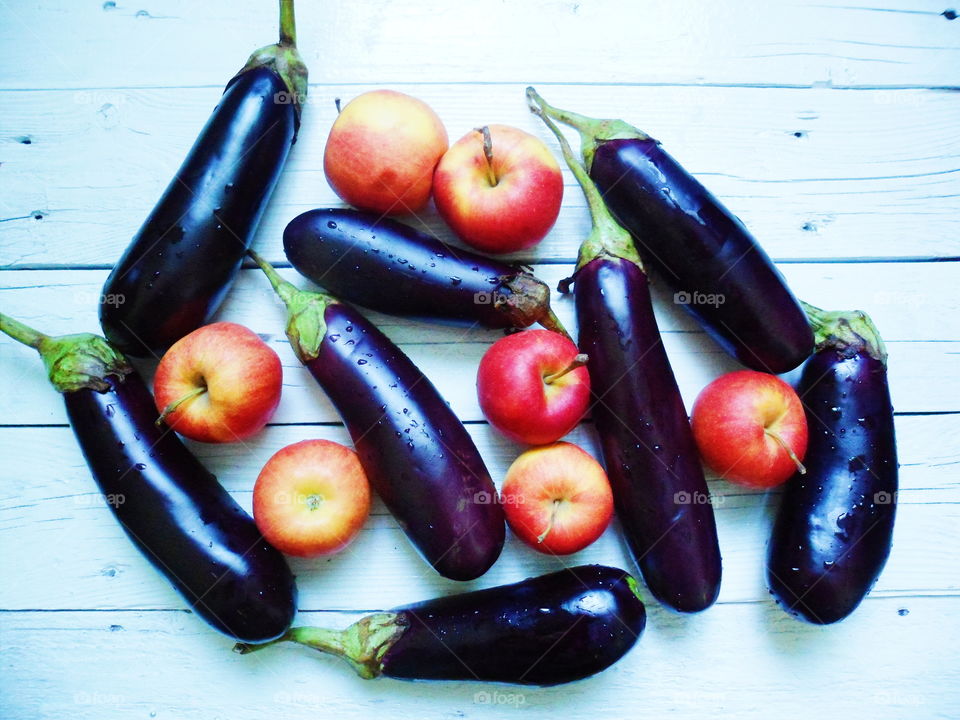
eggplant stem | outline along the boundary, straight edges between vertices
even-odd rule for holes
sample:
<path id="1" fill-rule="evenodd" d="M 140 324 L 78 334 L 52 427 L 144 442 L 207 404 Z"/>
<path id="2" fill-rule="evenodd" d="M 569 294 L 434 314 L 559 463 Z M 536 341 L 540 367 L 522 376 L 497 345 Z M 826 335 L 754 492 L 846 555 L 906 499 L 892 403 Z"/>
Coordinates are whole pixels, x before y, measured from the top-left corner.
<path id="1" fill-rule="evenodd" d="M 304 626 L 292 628 L 279 638 L 266 643 L 254 645 L 241 642 L 234 645 L 234 651 L 240 654 L 248 654 L 281 642 L 294 642 L 343 659 L 363 678 L 370 679 L 377 677 L 382 673 L 382 658 L 406 629 L 407 623 L 399 613 L 384 612 L 366 616 L 343 630 Z"/>
<path id="2" fill-rule="evenodd" d="M 590 234 L 580 246 L 577 268 L 579 269 L 595 258 L 603 254 L 621 258 L 634 263 L 643 271 L 643 266 L 629 233 L 617 223 L 606 206 L 598 188 L 590 178 L 584 166 L 575 156 L 566 138 L 544 109 L 544 101 L 532 87 L 527 87 L 526 93 L 530 110 L 539 117 L 555 136 L 560 145 L 563 156 L 582 189 L 586 198 L 592 219 L 592 228 Z"/>
<path id="3" fill-rule="evenodd" d="M 193 389 L 167 405 L 163 410 L 155 422 L 156 427 L 160 427 L 165 423 L 168 416 L 174 412 L 180 406 L 185 402 L 207 392 L 208 388 L 204 385 Z"/>
<path id="4" fill-rule="evenodd" d="M 279 44 L 294 47 L 296 47 L 297 42 L 296 35 L 296 25 L 294 7 L 294 0 L 280 0 L 280 27 Z"/>
<path id="5" fill-rule="evenodd" d="M 59 336 L 48 336 L 0 312 L 0 331 L 17 341 L 38 351 L 44 363 L 49 380 L 59 392 L 64 393 L 88 389 L 103 393 L 111 387 L 106 378 L 111 375 L 120 378 L 134 371 L 128 360 L 103 337 L 89 333 L 83 333 Z"/>
<path id="6" fill-rule="evenodd" d="M 247 253 L 266 275 L 275 291 L 282 300 L 288 305 L 292 295 L 299 291 L 293 284 L 282 278 L 273 266 L 257 253 L 251 249 L 247 249 Z"/>
<path id="7" fill-rule="evenodd" d="M 581 353 L 574 357 L 574 358 L 565 368 L 560 371 L 543 377 L 543 383 L 550 384 L 572 371 L 587 364 L 589 357 L 587 354 Z"/>
<path id="8" fill-rule="evenodd" d="M 563 325 L 553 309 L 548 307 L 545 313 L 538 321 L 540 325 L 547 329 L 557 333 L 565 337 L 573 342 L 573 339 Z"/>
<path id="9" fill-rule="evenodd" d="M 585 168 L 589 171 L 592 165 L 595 152 L 599 143 L 607 140 L 622 139 L 653 140 L 647 134 L 619 119 L 604 119 L 594 118 L 554 107 L 533 91 L 544 112 L 551 117 L 577 130 L 581 138 L 582 154 Z M 528 96 L 532 89 L 528 88 Z"/>
<path id="10" fill-rule="evenodd" d="M 779 434 L 764 427 L 764 433 L 774 439 L 788 454 L 791 459 L 795 464 L 798 471 L 802 475 L 806 474 L 807 470 L 799 458 Z"/>
<path id="11" fill-rule="evenodd" d="M 51 337 L 36 330 L 5 314 L 0 313 L 0 331 L 17 341 L 39 351 L 42 344 Z"/>

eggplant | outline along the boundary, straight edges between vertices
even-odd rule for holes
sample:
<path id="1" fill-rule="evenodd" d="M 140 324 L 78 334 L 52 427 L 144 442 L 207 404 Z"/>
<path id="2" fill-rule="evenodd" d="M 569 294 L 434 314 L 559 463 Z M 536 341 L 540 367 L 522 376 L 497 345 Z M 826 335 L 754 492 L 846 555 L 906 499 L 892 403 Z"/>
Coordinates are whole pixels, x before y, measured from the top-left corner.
<path id="1" fill-rule="evenodd" d="M 826 312 L 812 306 L 805 306 L 816 335 L 816 349 L 803 371 L 797 391 L 804 402 L 810 438 L 804 462 L 807 472 L 789 479 L 780 505 L 768 549 L 767 581 L 774 598 L 791 614 L 816 624 L 836 623 L 852 613 L 874 585 L 890 554 L 897 501 L 898 467 L 893 413 L 887 377 L 887 355 L 882 339 L 869 317 L 861 312 Z"/>
<path id="2" fill-rule="evenodd" d="M 286 257 L 298 272 L 343 300 L 382 312 L 401 315 L 450 319 L 480 324 L 492 328 L 525 328 L 537 322 L 550 329 L 567 335 L 550 307 L 550 288 L 526 270 L 475 253 L 450 246 L 409 226 L 381 215 L 349 209 L 328 208 L 311 210 L 296 217 L 286 227 L 283 238 Z"/>
<path id="3" fill-rule="evenodd" d="M 368 679 L 382 676 L 413 680 L 473 680 L 549 686 L 588 677 L 614 664 L 630 650 L 644 631 L 646 616 L 635 579 L 623 570 L 595 565 L 570 568 L 512 584 L 435 599 L 368 616 L 341 631 L 312 627 L 294 627 L 279 640 L 298 643 L 347 660 L 360 676 Z M 243 654 L 266 647 L 238 644 L 234 650 Z"/>
<path id="4" fill-rule="evenodd" d="M 681 612 L 699 612 L 716 602 L 721 579 L 721 562 L 713 507 L 683 401 L 665 351 L 653 311 L 647 276 L 628 232 L 616 222 L 605 207 L 599 193 L 556 125 L 552 121 L 532 87 L 527 92 L 531 108 L 557 137 L 566 160 L 586 194 L 594 228 L 581 245 L 575 275 L 560 285 L 565 292 L 574 280 L 580 350 L 589 357 L 587 365 L 595 401 L 591 409 L 614 496 L 616 510 L 630 548 L 650 591 L 663 603 Z"/>
<path id="5" fill-rule="evenodd" d="M 650 136 L 620 120 L 599 120 L 552 107 L 539 98 L 544 113 L 579 130 L 585 166 L 614 216 L 631 234 L 646 263 L 654 268 L 674 293 L 674 302 L 683 306 L 715 341 L 744 365 L 755 370 L 777 374 L 797 367 L 813 352 L 814 338 L 802 307 L 785 282 L 782 275 L 742 222 Z"/>
<path id="6" fill-rule="evenodd" d="M 493 483 L 473 440 L 433 385 L 401 350 L 358 311 L 326 294 L 299 291 L 253 251 L 249 251 L 289 309 L 287 334 L 295 353 L 333 402 L 351 435 L 361 463 L 370 482 L 421 555 L 444 577 L 467 581 L 481 576 L 499 556 L 505 539 L 505 517 Z"/>
<path id="7" fill-rule="evenodd" d="M 273 191 L 299 127 L 300 107 L 307 90 L 307 70 L 296 48 L 293 0 L 281 0 L 281 42 L 257 50 L 228 84 L 221 99 L 176 175 L 106 280 L 101 296 L 100 319 L 105 336 L 121 351 L 132 356 L 158 355 L 181 337 L 204 324 L 220 305 L 244 258 L 267 203 Z"/>
<path id="8" fill-rule="evenodd" d="M 230 637 L 252 643 L 271 641 L 288 630 L 296 611 L 296 585 L 283 555 L 264 540 L 251 518 L 169 429 L 157 427 L 155 402 L 145 384 L 124 357 L 99 336 L 87 334 L 53 337 L 45 336 L 0 313 L 0 331 L 40 351 L 53 384 L 62 393 L 70 423 L 94 479 L 127 536 L 203 620 Z"/>

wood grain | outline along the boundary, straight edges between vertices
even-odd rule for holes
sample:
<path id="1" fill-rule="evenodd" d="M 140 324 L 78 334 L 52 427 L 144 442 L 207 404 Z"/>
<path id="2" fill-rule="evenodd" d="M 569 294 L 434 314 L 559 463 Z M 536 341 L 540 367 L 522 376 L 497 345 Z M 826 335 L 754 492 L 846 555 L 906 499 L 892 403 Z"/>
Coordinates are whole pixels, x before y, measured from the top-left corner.
<path id="1" fill-rule="evenodd" d="M 955 211 L 960 191 L 960 106 L 953 92 L 926 90 L 867 90 L 652 87 L 606 87 L 567 85 L 540 89 L 550 101 L 585 113 L 626 119 L 660 139 L 671 153 L 744 220 L 771 256 L 778 260 L 960 258 L 960 218 Z M 108 267 L 116 261 L 176 171 L 221 94 L 220 87 L 192 89 L 111 89 L 3 93 L 0 115 L 0 267 L 26 268 L 94 266 Z M 312 86 L 299 139 L 255 239 L 255 245 L 270 261 L 282 261 L 281 231 L 292 217 L 311 208 L 342 204 L 326 183 L 322 170 L 323 146 L 335 116 L 334 97 L 348 100 L 369 87 Z M 523 102 L 523 85 L 483 85 L 412 85 L 395 87 L 428 101 L 445 121 L 452 142 L 484 121 L 516 125 L 557 145 Z M 554 229 L 534 251 L 521 254 L 525 261 L 571 261 L 590 224 L 583 197 L 566 168 L 564 209 Z M 431 207 L 410 222 L 457 244 Z"/>

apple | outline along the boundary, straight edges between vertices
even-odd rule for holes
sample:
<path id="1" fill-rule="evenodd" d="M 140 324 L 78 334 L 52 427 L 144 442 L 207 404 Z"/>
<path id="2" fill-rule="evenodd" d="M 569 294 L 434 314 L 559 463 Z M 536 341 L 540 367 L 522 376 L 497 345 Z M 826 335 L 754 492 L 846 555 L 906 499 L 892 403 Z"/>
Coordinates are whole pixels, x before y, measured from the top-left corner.
<path id="1" fill-rule="evenodd" d="M 220 443 L 243 440 L 261 430 L 271 418 L 280 400 L 282 383 L 282 368 L 278 354 L 248 328 L 231 322 L 217 322 L 197 329 L 179 340 L 165 353 L 157 368 L 154 379 L 155 402 L 162 420 L 182 435 L 195 440 Z"/>
<path id="2" fill-rule="evenodd" d="M 343 549 L 358 533 L 369 513 L 371 498 L 369 483 L 355 451 L 329 440 L 314 439 L 301 441 L 282 448 L 268 460 L 255 482 L 253 494 L 253 512 L 255 523 L 266 540 L 283 553 L 300 557 L 312 557 L 331 554 Z"/>
<path id="3" fill-rule="evenodd" d="M 513 127 L 494 124 L 470 132 L 451 146 L 441 159 L 434 174 L 433 191 L 436 208 L 458 237 L 471 246 L 490 253 L 506 253 L 528 248 L 539 242 L 553 226 L 559 213 L 563 192 L 563 184 L 559 164 L 545 144 L 535 136 Z"/>
<path id="4" fill-rule="evenodd" d="M 783 483 L 796 472 L 806 473 L 802 463 L 807 447 L 808 431 L 804 410 L 800 399 L 790 385 L 774 375 L 743 369 L 723 375 L 705 387 L 695 401 L 691 418 L 693 434 L 702 457 L 708 467 L 725 479 L 754 488 L 769 488 Z"/>
<path id="5" fill-rule="evenodd" d="M 565 441 L 529 450 L 519 456 L 509 468 L 501 490 L 500 498 L 511 530 L 523 541 L 540 552 L 557 555 L 566 555 L 583 549 L 600 537 L 611 521 L 613 510 L 612 490 L 604 470 L 593 457 L 577 446 Z"/>
<path id="6" fill-rule="evenodd" d="M 324 171 L 329 184 L 344 201 L 360 209 L 382 213 L 409 213 L 421 210 L 429 200 L 435 166 L 448 147 L 448 135 L 440 119 L 430 107 L 419 99 L 392 90 L 376 90 L 359 95 L 344 107 L 333 124 L 327 140 L 324 155 Z"/>
<path id="7" fill-rule="evenodd" d="M 506 336 L 494 343 L 486 352 L 480 362 L 477 377 L 477 389 L 480 408 L 490 423 L 507 437 L 522 443 L 537 445 L 552 443 L 572 430 L 586 412 L 590 396 L 590 382 L 585 363 L 587 359 L 571 340 L 552 330 L 533 329 Z"/>

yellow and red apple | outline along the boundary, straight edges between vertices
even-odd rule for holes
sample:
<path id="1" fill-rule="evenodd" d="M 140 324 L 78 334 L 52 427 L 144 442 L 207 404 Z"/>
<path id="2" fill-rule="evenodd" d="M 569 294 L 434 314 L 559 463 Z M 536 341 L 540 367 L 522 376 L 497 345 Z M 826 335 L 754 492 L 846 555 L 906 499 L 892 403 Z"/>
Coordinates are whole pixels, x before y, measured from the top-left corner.
<path id="1" fill-rule="evenodd" d="M 459 238 L 472 247 L 491 253 L 505 253 L 529 248 L 539 242 L 553 226 L 559 213 L 563 192 L 563 183 L 559 165 L 547 146 L 535 136 L 510 126 L 494 124 L 471 131 L 452 145 L 437 164 L 433 184 L 434 201 L 438 211 Z"/>
<path id="2" fill-rule="evenodd" d="M 371 496 L 369 484 L 355 451 L 332 441 L 316 439 L 301 441 L 283 448 L 270 458 L 259 474 L 253 490 L 253 513 L 256 524 L 265 539 L 282 552 L 299 557 L 312 557 L 331 554 L 343 549 L 358 533 L 369 513 Z"/>
<path id="3" fill-rule="evenodd" d="M 263 428 L 272 416 L 280 400 L 282 384 L 282 369 L 279 357 L 259 336 L 244 326 L 229 322 L 217 322 L 197 329 L 179 340 L 165 353 L 157 368 L 154 379 L 155 402 L 163 420 L 180 434 L 192 439 L 207 442 L 226 443 L 246 439 Z"/>
<path id="4" fill-rule="evenodd" d="M 793 388 L 775 375 L 743 369 L 723 375 L 705 387 L 695 401 L 691 421 L 693 433 L 702 458 L 708 467 L 727 480 L 755 488 L 767 488 L 781 484 L 796 472 L 805 472 L 802 463 L 807 448 L 808 428 L 802 403 Z"/>
<path id="5" fill-rule="evenodd" d="M 511 439 L 527 444 L 538 445 L 554 442 L 572 430 L 587 410 L 590 394 L 590 382 L 585 363 L 586 359 L 571 340 L 553 331 L 533 329 L 506 336 L 494 343 L 486 352 L 480 362 L 477 378 L 478 399 L 482 412 L 492 425 Z"/>
<path id="6" fill-rule="evenodd" d="M 611 521 L 613 510 L 612 490 L 604 470 L 594 458 L 576 445 L 562 442 L 525 451 L 515 460 L 509 469 L 501 490 L 501 498 L 509 527 L 522 541 L 541 552 L 558 555 L 566 555 L 583 549 L 600 537 Z"/>
<path id="7" fill-rule="evenodd" d="M 324 171 L 329 184 L 344 201 L 360 209 L 382 213 L 409 213 L 421 210 L 429 200 L 435 167 L 449 145 L 447 133 L 439 117 L 425 102 L 403 93 L 390 90 L 376 90 L 359 95 L 347 104 L 339 114 L 330 131 L 324 153 Z"/>

